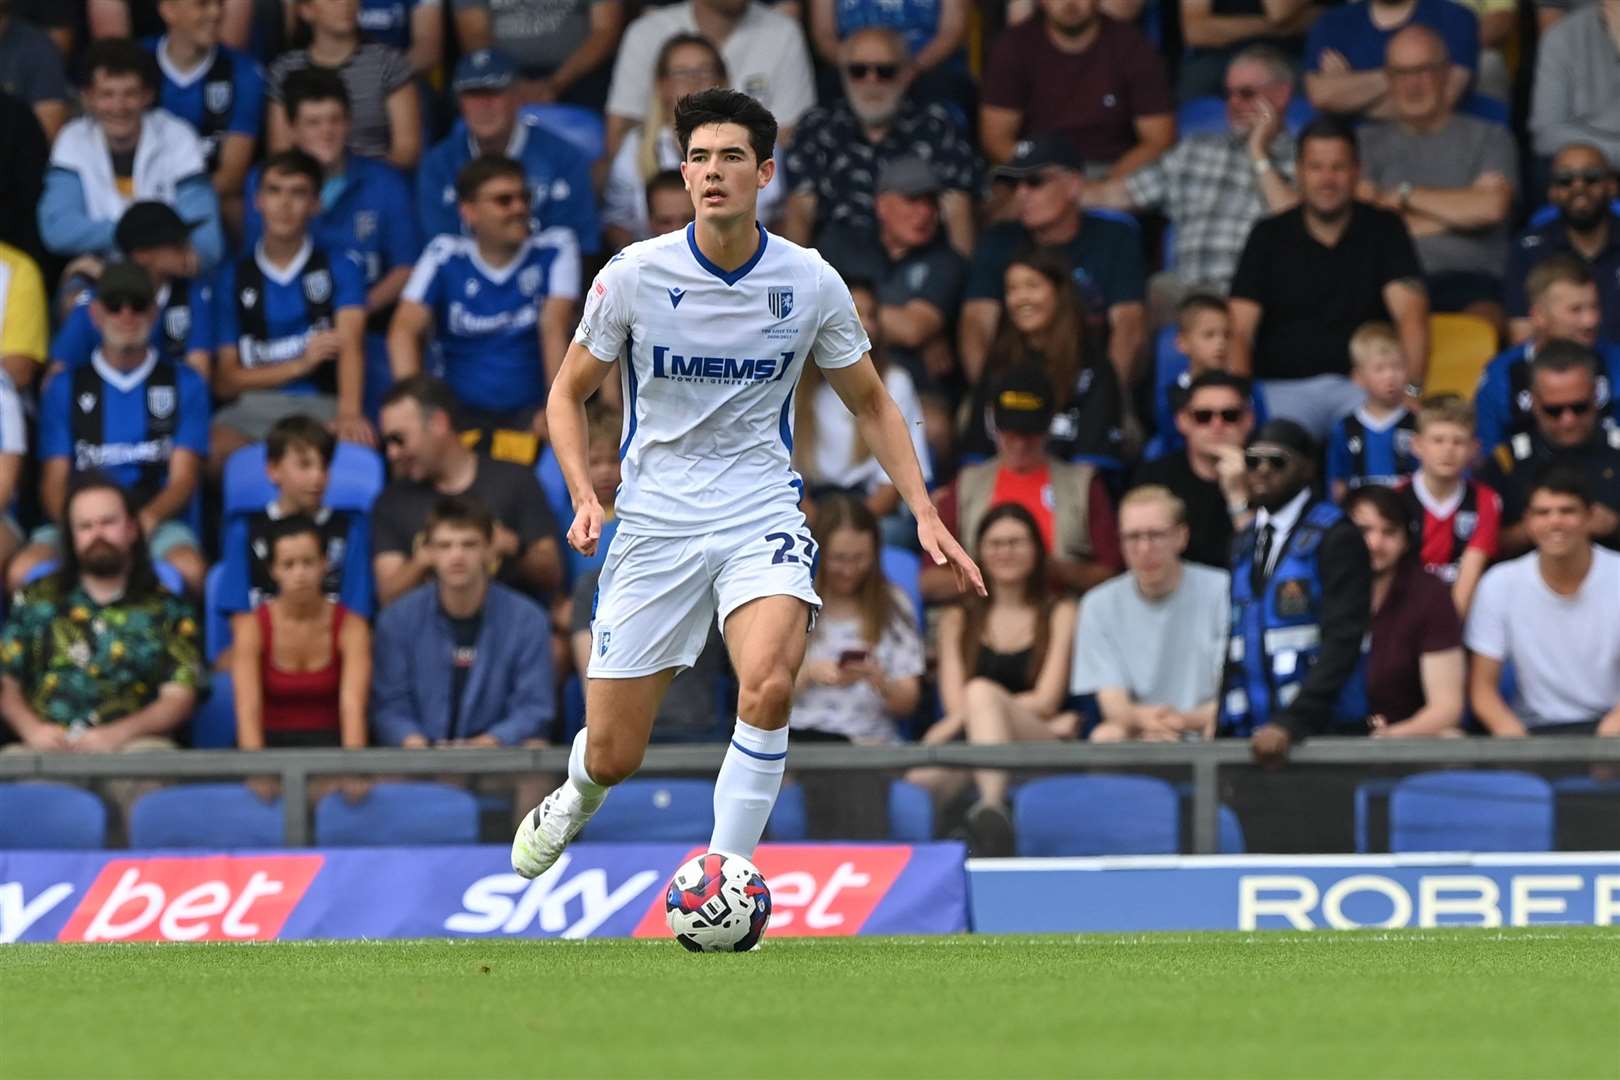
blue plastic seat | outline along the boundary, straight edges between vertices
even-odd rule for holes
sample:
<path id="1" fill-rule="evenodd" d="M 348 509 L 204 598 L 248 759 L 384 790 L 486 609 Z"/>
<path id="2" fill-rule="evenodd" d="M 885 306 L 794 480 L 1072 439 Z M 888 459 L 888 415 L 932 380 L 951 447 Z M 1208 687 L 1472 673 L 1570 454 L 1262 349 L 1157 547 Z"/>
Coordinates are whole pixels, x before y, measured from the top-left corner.
<path id="1" fill-rule="evenodd" d="M 919 626 L 924 623 L 924 602 L 920 585 L 921 557 L 916 553 L 897 546 L 885 545 L 880 552 L 880 569 L 885 579 L 905 593 L 912 603 Z"/>
<path id="2" fill-rule="evenodd" d="M 334 509 L 367 513 L 384 486 L 385 472 L 383 459 L 376 450 L 354 443 L 339 441 L 329 473 L 325 504 Z M 264 443 L 257 443 L 238 450 L 227 459 L 223 479 L 224 515 L 261 510 L 278 496 L 266 473 L 267 451 Z"/>
<path id="3" fill-rule="evenodd" d="M 933 799 L 926 789 L 903 780 L 895 780 L 890 785 L 888 803 L 890 837 L 896 841 L 919 844 L 933 841 L 935 828 Z"/>
<path id="4" fill-rule="evenodd" d="M 267 804 L 241 783 L 212 783 L 170 787 L 153 792 L 136 801 L 130 813 L 130 842 L 133 849 L 223 849 L 280 847 L 284 838 L 281 798 Z"/>
<path id="5" fill-rule="evenodd" d="M 775 842 L 794 842 L 803 841 L 809 838 L 808 811 L 802 787 L 795 783 L 784 783 L 781 789 L 766 828 L 766 839 Z"/>
<path id="6" fill-rule="evenodd" d="M 104 845 L 107 817 L 107 809 L 100 798 L 80 788 L 55 782 L 31 781 L 0 784 L 0 851 L 34 849 L 99 849 Z"/>
<path id="7" fill-rule="evenodd" d="M 234 749 L 237 745 L 237 728 L 234 707 L 234 688 L 231 674 L 227 671 L 213 671 L 210 676 L 208 697 L 198 706 L 191 719 L 190 746 L 195 749 Z"/>
<path id="8" fill-rule="evenodd" d="M 231 643 L 230 614 L 223 610 L 220 594 L 223 586 L 226 565 L 222 562 L 211 567 L 205 577 L 203 623 L 205 651 L 208 662 L 212 664 Z"/>
<path id="9" fill-rule="evenodd" d="M 626 781 L 615 788 L 585 828 L 584 839 L 594 842 L 642 842 L 707 843 L 714 826 L 713 801 L 714 784 L 710 781 L 694 779 L 646 779 Z"/>
<path id="10" fill-rule="evenodd" d="M 1223 804 L 1218 809 L 1218 853 L 1225 855 L 1246 853 L 1246 841 L 1240 820 L 1231 808 Z"/>
<path id="11" fill-rule="evenodd" d="M 476 797 L 462 788 L 431 782 L 375 783 L 362 801 L 351 805 L 339 791 L 324 796 L 315 808 L 314 837 L 318 846 L 379 846 L 477 843 L 480 811 Z"/>
<path id="12" fill-rule="evenodd" d="M 154 572 L 160 584 L 167 590 L 176 595 L 184 595 L 185 584 L 179 570 L 165 560 L 157 559 L 152 564 Z M 48 558 L 40 561 L 30 568 L 23 578 L 23 586 L 30 585 L 55 572 L 60 568 L 60 560 L 53 558 Z"/>
<path id="13" fill-rule="evenodd" d="M 1542 778 L 1525 772 L 1440 770 L 1412 776 L 1397 783 L 1389 798 L 1391 852 L 1465 851 L 1470 852 L 1543 852 L 1552 850 L 1554 842 L 1554 795 L 1551 785 Z"/>
<path id="14" fill-rule="evenodd" d="M 1092 775 L 1041 778 L 1024 784 L 1014 793 L 1012 810 L 1019 856 L 1068 856 L 1174 854 L 1179 851 L 1179 805 L 1173 785 L 1155 778 L 1131 775 Z"/>
<path id="15" fill-rule="evenodd" d="M 549 443 L 542 448 L 535 465 L 536 476 L 553 514 L 565 529 L 574 516 L 565 478 L 553 447 Z"/>

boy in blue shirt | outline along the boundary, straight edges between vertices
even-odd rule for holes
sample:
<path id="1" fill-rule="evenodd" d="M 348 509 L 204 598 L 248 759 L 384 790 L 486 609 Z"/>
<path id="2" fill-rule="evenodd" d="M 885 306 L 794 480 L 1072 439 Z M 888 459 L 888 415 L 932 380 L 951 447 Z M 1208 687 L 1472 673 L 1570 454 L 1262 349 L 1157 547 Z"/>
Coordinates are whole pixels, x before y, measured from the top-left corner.
<path id="1" fill-rule="evenodd" d="M 286 415 L 305 414 L 333 424 L 339 437 L 372 445 L 375 439 L 362 413 L 364 362 L 365 291 L 359 267 L 344 254 L 316 243 L 309 232 L 318 209 L 322 177 L 319 165 L 301 150 L 276 153 L 265 163 L 255 202 L 264 223 L 263 236 L 247 255 L 223 267 L 216 292 L 219 352 L 215 391 L 223 398 L 236 398 L 215 417 L 212 461 L 218 470 L 232 451 L 265 437 L 272 425 Z"/>
<path id="2" fill-rule="evenodd" d="M 1419 467 L 1410 447 L 1417 429 L 1417 416 L 1407 407 L 1408 363 L 1393 327 L 1380 321 L 1360 325 L 1349 341 L 1354 380 L 1366 393 L 1365 403 L 1335 423 L 1326 446 L 1326 475 L 1334 501 L 1340 501 L 1353 489 L 1370 483 L 1392 487 Z"/>
<path id="3" fill-rule="evenodd" d="M 396 380 L 423 372 L 423 340 L 431 329 L 443 359 L 444 377 L 460 404 L 459 431 L 494 457 L 532 466 L 545 431 L 543 407 L 548 389 L 566 351 L 575 320 L 580 270 L 578 249 L 570 232 L 556 227 L 531 237 L 528 192 L 522 168 L 511 159 L 490 155 L 467 164 L 456 181 L 461 214 L 473 236 L 439 236 L 428 247 L 407 284 L 389 332 L 389 352 Z"/>

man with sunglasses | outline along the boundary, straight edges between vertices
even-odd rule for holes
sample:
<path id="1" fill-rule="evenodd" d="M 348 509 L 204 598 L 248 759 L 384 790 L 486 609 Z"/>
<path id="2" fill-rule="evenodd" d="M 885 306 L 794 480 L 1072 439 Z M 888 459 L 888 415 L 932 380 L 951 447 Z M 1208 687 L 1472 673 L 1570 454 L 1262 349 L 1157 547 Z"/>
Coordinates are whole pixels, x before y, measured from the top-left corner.
<path id="1" fill-rule="evenodd" d="M 886 166 L 900 159 L 917 158 L 927 163 L 937 180 L 939 213 L 951 244 L 965 257 L 973 247 L 972 199 L 979 185 L 975 152 L 942 105 L 917 103 L 910 92 L 915 72 L 903 37 L 891 28 L 869 28 L 852 33 L 840 46 L 839 69 L 845 97 L 806 113 L 784 157 L 783 167 L 794 184 L 782 226 L 783 236 L 808 246 L 835 226 L 869 243 L 877 239 L 878 225 L 875 209 L 878 178 Z"/>
<path id="2" fill-rule="evenodd" d="M 1222 735 L 1250 738 L 1253 755 L 1261 765 L 1280 765 L 1294 744 L 1310 733 L 1367 733 L 1362 645 L 1370 620 L 1371 569 L 1367 549 L 1359 530 L 1332 504 L 1312 491 L 1318 448 L 1303 427 L 1289 420 L 1271 420 L 1256 432 L 1244 454 L 1250 503 L 1256 508 L 1254 520 L 1237 538 L 1231 560 L 1231 628 L 1218 729 Z"/>
<path id="3" fill-rule="evenodd" d="M 1575 142 L 1560 148 L 1551 161 L 1547 197 L 1556 214 L 1550 221 L 1529 227 L 1510 248 L 1505 278 L 1504 299 L 1511 339 L 1516 345 L 1530 339 L 1534 333 L 1533 302 L 1528 285 L 1533 268 L 1555 255 L 1571 255 L 1589 264 L 1597 290 L 1603 340 L 1620 342 L 1620 218 L 1613 208 L 1620 191 L 1613 168 L 1601 150 L 1587 142 Z"/>
<path id="4" fill-rule="evenodd" d="M 1525 518 L 1534 479 L 1545 469 L 1557 466 L 1572 468 L 1584 478 L 1593 503 L 1587 526 L 1592 539 L 1606 547 L 1620 549 L 1620 429 L 1601 425 L 1598 396 L 1599 363 L 1591 348 L 1572 342 L 1554 341 L 1538 351 L 1530 364 L 1533 430 L 1517 433 L 1495 448 L 1478 479 L 1502 495 L 1503 509 L 1500 549 L 1504 556 L 1518 555 L 1529 549 L 1532 539 Z"/>
<path id="5" fill-rule="evenodd" d="M 545 430 L 543 409 L 548 389 L 567 349 L 579 295 L 580 255 L 573 232 L 557 226 L 532 235 L 529 189 L 523 167 L 509 158 L 486 154 L 465 166 L 456 179 L 460 213 L 471 237 L 441 235 L 429 245 L 407 284 L 389 330 L 388 346 L 395 379 L 404 379 L 424 371 L 424 341 L 432 332 L 444 363 L 444 377 L 462 407 L 461 431 L 476 434 L 476 445 L 494 457 L 532 466 Z"/>

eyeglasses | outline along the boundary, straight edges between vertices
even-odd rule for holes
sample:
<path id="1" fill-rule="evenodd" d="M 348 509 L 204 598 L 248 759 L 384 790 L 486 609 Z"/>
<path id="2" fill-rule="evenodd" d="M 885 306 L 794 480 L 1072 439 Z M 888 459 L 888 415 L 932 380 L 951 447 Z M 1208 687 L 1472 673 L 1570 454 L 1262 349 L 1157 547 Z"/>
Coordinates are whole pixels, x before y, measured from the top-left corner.
<path id="1" fill-rule="evenodd" d="M 1262 88 L 1257 86 L 1233 86 L 1225 88 L 1224 95 L 1229 100 L 1251 101 L 1261 96 Z"/>
<path id="2" fill-rule="evenodd" d="M 1567 413 L 1575 417 L 1581 417 L 1587 415 L 1595 409 L 1595 402 L 1591 400 L 1563 403 L 1540 403 L 1537 407 L 1551 419 L 1559 419 Z"/>
<path id="3" fill-rule="evenodd" d="M 1552 174 L 1550 181 L 1553 187 L 1572 187 L 1579 183 L 1588 186 L 1595 186 L 1603 183 L 1609 179 L 1609 174 L 1601 169 L 1594 169 L 1561 171 Z"/>
<path id="4" fill-rule="evenodd" d="M 1122 544 L 1126 546 L 1143 545 L 1151 545 L 1156 546 L 1168 543 L 1174 534 L 1172 530 L 1142 530 L 1121 533 L 1120 537 Z"/>
<path id="5" fill-rule="evenodd" d="M 1217 417 L 1224 423 L 1228 425 L 1234 425 L 1240 422 L 1246 414 L 1246 410 L 1240 407 L 1217 409 L 1196 409 L 1190 410 L 1190 414 L 1195 423 L 1200 426 L 1206 426 L 1212 423 Z"/>
<path id="6" fill-rule="evenodd" d="M 528 206 L 530 199 L 527 191 L 500 193 L 486 196 L 487 201 L 499 208 L 503 209 L 515 206 Z"/>
<path id="7" fill-rule="evenodd" d="M 870 77 L 882 82 L 888 82 L 894 80 L 900 72 L 900 65 L 892 63 L 876 63 L 852 62 L 844 66 L 844 71 L 849 78 L 856 81 L 864 80 Z"/>
<path id="8" fill-rule="evenodd" d="M 112 314 L 120 314 L 126 311 L 139 315 L 148 313 L 152 307 L 152 300 L 146 297 L 129 294 L 111 293 L 99 297 L 99 301 L 104 309 Z"/>
<path id="9" fill-rule="evenodd" d="M 1393 78 L 1412 77 L 1435 74 L 1449 69 L 1449 62 L 1436 61 L 1424 64 L 1397 67 L 1393 66 L 1386 68 L 1388 77 Z"/>
<path id="10" fill-rule="evenodd" d="M 1290 464 L 1291 456 L 1288 452 L 1280 450 L 1247 450 L 1244 455 L 1245 466 L 1251 471 L 1258 471 L 1268 468 L 1275 471 L 1284 471 Z"/>

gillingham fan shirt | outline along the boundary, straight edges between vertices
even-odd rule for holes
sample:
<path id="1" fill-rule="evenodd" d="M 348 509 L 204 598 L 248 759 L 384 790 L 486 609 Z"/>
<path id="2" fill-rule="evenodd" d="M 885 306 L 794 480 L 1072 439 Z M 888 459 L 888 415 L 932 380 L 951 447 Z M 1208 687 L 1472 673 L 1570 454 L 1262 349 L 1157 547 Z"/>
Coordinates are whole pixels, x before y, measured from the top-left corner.
<path id="1" fill-rule="evenodd" d="M 249 257 L 222 267 L 217 293 L 217 342 L 238 347 L 238 363 L 246 369 L 287 362 L 302 356 L 313 333 L 333 327 L 328 320 L 311 321 L 311 308 L 329 304 L 333 314 L 346 307 L 364 307 L 366 292 L 359 267 L 343 253 L 323 249 L 325 268 L 310 266 L 317 247 L 307 238 L 302 250 L 284 269 L 273 266 L 257 245 Z M 321 392 L 318 374 L 279 385 L 276 392 L 313 394 Z M 240 307 L 259 311 L 266 333 L 259 337 L 242 324 Z M 263 287 L 244 281 L 244 269 L 250 259 L 256 265 Z"/>
<path id="2" fill-rule="evenodd" d="M 793 394 L 807 361 L 831 370 L 855 364 L 871 349 L 846 285 L 819 254 L 759 229 L 760 246 L 752 259 L 734 271 L 726 272 L 701 255 L 691 227 L 628 246 L 602 270 L 590 289 L 575 340 L 605 363 L 629 355 L 620 369 L 627 414 L 621 447 L 622 483 L 614 509 L 624 532 L 643 535 L 688 536 L 770 522 L 797 511 L 803 484 L 792 468 Z"/>
<path id="3" fill-rule="evenodd" d="M 257 139 L 262 129 L 266 88 L 264 74 L 252 57 L 226 46 L 217 46 L 205 59 L 189 72 L 176 68 L 164 53 L 163 38 L 146 41 L 147 48 L 153 52 L 162 79 L 158 103 L 160 107 L 191 124 L 203 142 L 208 169 L 211 173 L 218 165 L 220 145 L 226 134 L 242 134 Z"/>
<path id="4" fill-rule="evenodd" d="M 506 267 L 492 268 L 482 259 L 472 238 L 441 236 L 430 243 L 402 293 L 402 298 L 431 308 L 446 380 L 459 401 L 481 410 L 502 413 L 536 406 L 544 402 L 546 389 L 539 336 L 539 317 L 542 304 L 549 298 L 578 299 L 579 251 L 571 231 L 557 227 L 530 238 Z"/>

